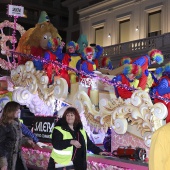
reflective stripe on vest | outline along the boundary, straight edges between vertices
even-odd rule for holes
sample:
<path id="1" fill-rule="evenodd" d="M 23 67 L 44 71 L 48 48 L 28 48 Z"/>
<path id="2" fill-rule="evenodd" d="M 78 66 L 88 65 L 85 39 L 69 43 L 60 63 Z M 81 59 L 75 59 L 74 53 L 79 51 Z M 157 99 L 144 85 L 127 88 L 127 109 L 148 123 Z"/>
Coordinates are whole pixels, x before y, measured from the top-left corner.
<path id="1" fill-rule="evenodd" d="M 53 151 L 58 154 L 63 155 L 71 155 L 73 153 L 70 151 L 58 150 L 57 150 L 53 148 Z"/>
<path id="2" fill-rule="evenodd" d="M 73 152 L 73 146 L 69 146 L 71 147 L 67 147 L 67 148 L 62 150 L 58 150 L 53 148 L 51 153 L 51 157 L 53 158 L 56 163 L 64 165 L 68 165 L 70 162 L 72 158 Z M 71 136 L 70 132 L 68 132 L 62 129 L 61 127 L 57 126 L 53 128 L 56 129 L 62 133 L 63 135 L 63 140 L 73 139 L 72 134 Z M 80 130 L 80 131 L 82 134 L 84 138 L 86 146 L 87 144 L 87 138 L 85 130 Z"/>
<path id="3" fill-rule="evenodd" d="M 87 149 L 87 137 L 86 133 L 84 129 L 81 129 L 80 131 L 82 134 L 84 138 L 86 146 L 86 151 Z"/>
<path id="4" fill-rule="evenodd" d="M 21 119 L 19 119 L 20 123 L 23 123 L 23 120 Z"/>

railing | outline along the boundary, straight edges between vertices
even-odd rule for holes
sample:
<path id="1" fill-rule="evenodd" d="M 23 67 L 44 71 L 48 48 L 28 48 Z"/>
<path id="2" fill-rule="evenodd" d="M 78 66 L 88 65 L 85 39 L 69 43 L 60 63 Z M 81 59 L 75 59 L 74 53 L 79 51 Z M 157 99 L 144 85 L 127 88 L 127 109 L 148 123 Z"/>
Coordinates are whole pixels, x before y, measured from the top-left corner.
<path id="1" fill-rule="evenodd" d="M 103 55 L 106 56 L 106 55 L 112 58 L 113 57 L 119 57 L 127 55 L 133 56 L 134 54 L 139 53 L 145 52 L 149 50 L 154 48 L 162 50 L 162 49 L 167 48 L 167 50 L 170 46 L 170 33 L 167 33 L 162 35 L 148 38 L 132 41 L 124 43 L 114 45 L 110 46 L 104 47 L 104 50 Z"/>

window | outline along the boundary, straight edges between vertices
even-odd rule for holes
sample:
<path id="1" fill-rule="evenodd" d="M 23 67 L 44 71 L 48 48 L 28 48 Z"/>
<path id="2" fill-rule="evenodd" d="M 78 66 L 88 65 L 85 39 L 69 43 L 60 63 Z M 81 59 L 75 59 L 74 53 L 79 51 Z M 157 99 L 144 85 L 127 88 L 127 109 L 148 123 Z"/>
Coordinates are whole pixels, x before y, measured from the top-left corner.
<path id="1" fill-rule="evenodd" d="M 95 43 L 98 45 L 103 46 L 103 33 L 104 27 L 99 27 L 101 28 L 96 28 L 95 31 Z"/>
<path id="2" fill-rule="evenodd" d="M 119 41 L 120 43 L 127 42 L 130 40 L 130 19 L 126 20 L 124 20 L 119 22 Z"/>
<path id="3" fill-rule="evenodd" d="M 156 36 L 161 35 L 161 10 L 154 12 L 148 14 L 148 37 Z"/>

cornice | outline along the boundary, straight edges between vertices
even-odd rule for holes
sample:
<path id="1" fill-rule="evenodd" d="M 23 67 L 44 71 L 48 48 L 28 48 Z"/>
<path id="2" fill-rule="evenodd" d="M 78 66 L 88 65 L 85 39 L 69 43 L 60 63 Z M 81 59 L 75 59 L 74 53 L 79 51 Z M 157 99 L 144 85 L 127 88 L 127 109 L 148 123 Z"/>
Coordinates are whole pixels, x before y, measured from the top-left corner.
<path id="1" fill-rule="evenodd" d="M 137 1 L 135 0 L 130 0 L 130 2 L 125 1 L 127 0 L 122 0 L 122 3 L 120 3 L 117 5 L 116 5 L 116 1 L 117 3 L 121 1 L 119 0 L 106 0 L 104 1 L 103 1 L 97 4 L 82 9 L 77 11 L 77 12 L 80 16 L 83 15 L 81 16 L 86 15 L 90 15 L 91 17 L 93 12 L 94 13 L 96 11 L 100 11 L 99 13 L 103 11 L 110 11 L 123 7 L 131 5 L 135 3 Z M 115 4 L 116 6 L 114 6 Z"/>
<path id="2" fill-rule="evenodd" d="M 144 11 L 147 13 L 156 12 L 154 11 L 162 10 L 163 5 L 162 1 L 161 3 L 154 4 L 154 6 L 148 6 Z"/>
<path id="3" fill-rule="evenodd" d="M 79 9 L 78 14 L 80 14 L 80 21 L 82 21 L 92 18 L 107 14 L 111 13 L 113 11 L 126 7 L 133 5 L 135 2 L 136 4 L 136 0 L 131 0 L 130 2 L 124 1 L 121 2 L 123 3 L 116 6 L 113 6 L 116 4 L 113 2 L 119 2 L 116 0 L 110 0 L 106 3 L 108 4 L 104 4 L 105 1 L 104 0 L 102 4 L 102 2 L 98 5 L 92 6 L 89 8 L 89 7 L 85 9 L 80 10 Z M 103 4 L 105 5 L 103 6 L 101 5 Z M 102 6 L 102 10 L 101 8 Z M 97 11 L 98 9 L 98 13 Z"/>

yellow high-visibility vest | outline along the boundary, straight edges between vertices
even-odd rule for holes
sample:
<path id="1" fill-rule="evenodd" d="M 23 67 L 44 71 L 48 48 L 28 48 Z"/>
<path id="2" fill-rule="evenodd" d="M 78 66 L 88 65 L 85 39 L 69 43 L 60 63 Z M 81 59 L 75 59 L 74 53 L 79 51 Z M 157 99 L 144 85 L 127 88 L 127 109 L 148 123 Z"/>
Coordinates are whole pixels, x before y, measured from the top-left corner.
<path id="1" fill-rule="evenodd" d="M 69 146 L 71 147 L 67 147 L 67 148 L 62 150 L 58 150 L 54 148 L 52 149 L 51 156 L 54 160 L 57 163 L 63 165 L 68 165 L 70 162 L 72 158 L 73 152 L 73 146 Z M 59 126 L 57 126 L 53 128 L 56 129 L 62 133 L 63 135 L 63 140 L 73 139 L 72 135 L 70 134 L 71 133 L 64 130 Z M 86 150 L 87 148 L 87 138 L 86 133 L 84 129 L 80 130 L 80 131 L 82 134 L 84 138 L 86 146 Z"/>

